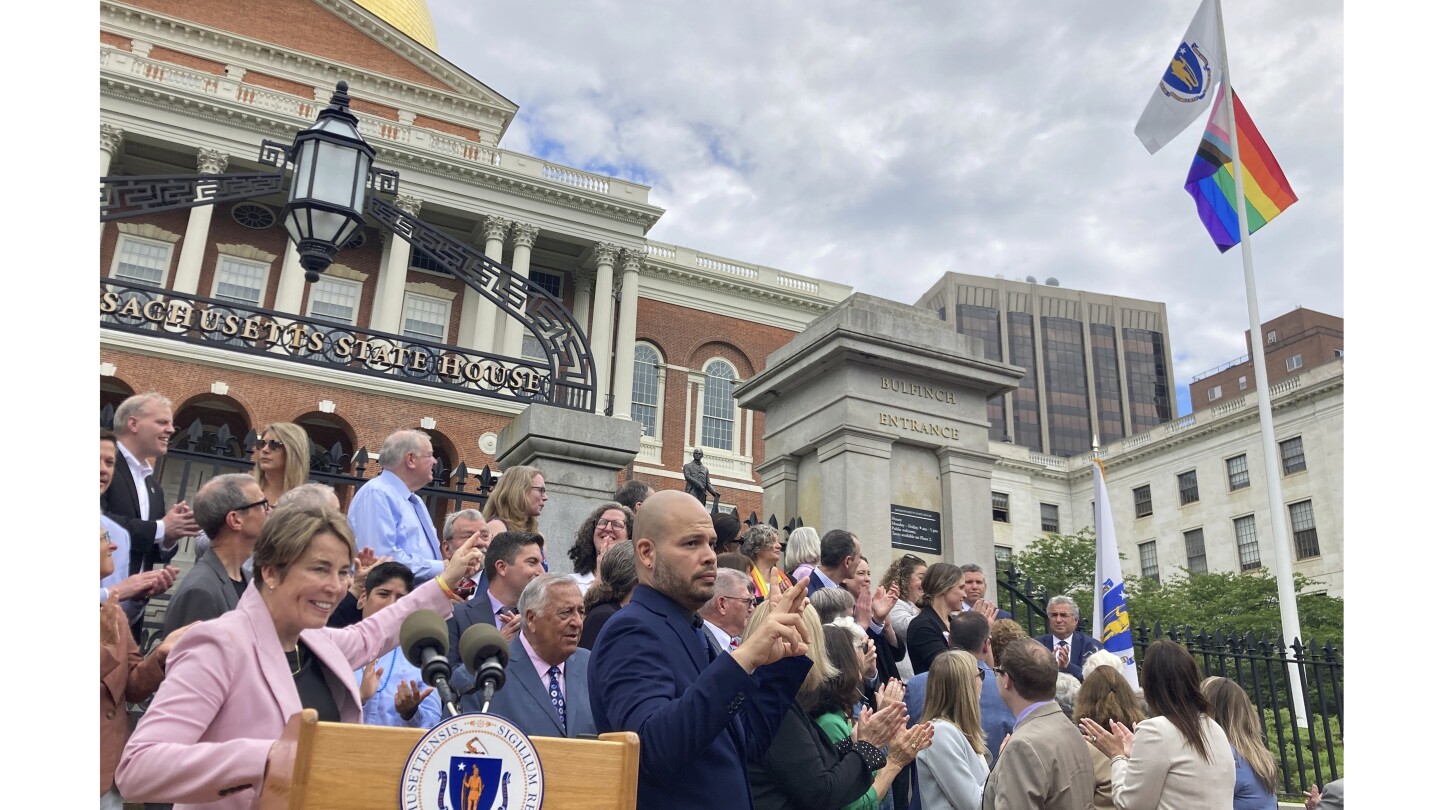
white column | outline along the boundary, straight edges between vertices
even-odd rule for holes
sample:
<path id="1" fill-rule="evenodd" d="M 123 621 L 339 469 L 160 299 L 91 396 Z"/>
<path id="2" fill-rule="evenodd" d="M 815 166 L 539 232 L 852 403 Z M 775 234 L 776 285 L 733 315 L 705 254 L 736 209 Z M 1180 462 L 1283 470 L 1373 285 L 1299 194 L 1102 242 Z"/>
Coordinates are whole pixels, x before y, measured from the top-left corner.
<path id="1" fill-rule="evenodd" d="M 577 270 L 574 275 L 575 291 L 573 301 L 572 316 L 581 330 L 589 338 L 590 332 L 589 319 L 593 286 L 594 282 L 588 277 L 582 278 Z"/>
<path id="2" fill-rule="evenodd" d="M 284 258 L 274 306 L 279 311 L 300 314 L 305 285 L 304 270 L 301 265 L 297 247 L 293 241 L 287 238 Z"/>
<path id="3" fill-rule="evenodd" d="M 123 130 L 109 124 L 101 123 L 100 128 L 100 178 L 108 175 L 113 156 L 118 152 L 123 142 Z M 103 236 L 105 222 L 100 222 L 99 232 Z"/>
<path id="4" fill-rule="evenodd" d="M 596 246 L 594 252 L 597 268 L 594 307 L 594 318 L 591 333 L 591 347 L 595 360 L 596 386 L 596 413 L 604 413 L 611 388 L 610 381 L 614 303 L 613 294 L 613 266 L 620 249 L 615 244 L 603 243 Z"/>
<path id="5" fill-rule="evenodd" d="M 527 223 L 515 222 L 512 227 L 514 242 L 513 256 L 510 267 L 516 274 L 529 279 L 529 267 L 532 248 L 538 235 L 538 227 Z M 503 336 L 496 344 L 503 347 L 503 354 L 510 357 L 520 357 L 523 335 L 527 331 L 516 318 L 508 316 L 500 319 L 499 327 Z"/>
<path id="6" fill-rule="evenodd" d="M 621 297 L 616 341 L 614 383 L 614 402 L 613 417 L 630 420 L 634 367 L 634 351 L 635 347 L 639 272 L 644 255 L 636 251 L 626 250 L 622 257 L 622 272 Z"/>
<path id="7" fill-rule="evenodd" d="M 461 333 L 461 346 L 487 352 L 492 351 L 498 308 L 486 298 L 467 286 L 462 312 Z M 510 225 L 510 221 L 489 215 L 484 221 L 484 231 L 486 239 L 484 254 L 493 261 L 502 262 L 505 235 Z"/>
<path id="8" fill-rule="evenodd" d="M 208 243 L 208 233 L 214 209 L 213 203 L 191 207 L 178 261 L 173 289 L 178 292 L 192 295 L 197 293 L 205 249 Z M 199 174 L 218 174 L 224 172 L 228 164 L 228 156 L 218 150 L 200 148 L 197 153 L 197 166 Z"/>
<path id="9" fill-rule="evenodd" d="M 404 288 L 408 275 L 411 256 L 411 247 L 408 241 L 391 232 L 388 236 L 377 283 L 375 299 L 372 308 L 370 327 L 378 331 L 400 334 L 403 311 Z M 408 195 L 398 195 L 395 199 L 395 204 L 409 215 L 416 216 L 422 203 L 418 198 Z"/>
<path id="10" fill-rule="evenodd" d="M 101 123 L 100 128 L 100 178 L 108 175 L 113 156 L 118 152 L 123 142 L 124 131 L 110 124 Z"/>

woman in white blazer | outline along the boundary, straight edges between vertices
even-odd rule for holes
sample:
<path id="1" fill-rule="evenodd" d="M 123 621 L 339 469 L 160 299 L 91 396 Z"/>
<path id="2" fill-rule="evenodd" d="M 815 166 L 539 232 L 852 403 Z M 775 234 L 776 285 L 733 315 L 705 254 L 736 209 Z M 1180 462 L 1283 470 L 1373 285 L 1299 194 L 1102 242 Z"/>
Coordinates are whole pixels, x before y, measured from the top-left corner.
<path id="1" fill-rule="evenodd" d="M 1200 688 L 1200 674 L 1192 656 L 1178 643 L 1162 639 L 1149 646 L 1142 662 L 1140 676 L 1145 699 L 1155 716 L 1140 722 L 1133 733 L 1116 721 L 1108 731 L 1089 718 L 1081 720 L 1082 730 L 1092 744 L 1111 757 L 1112 797 L 1117 810 L 1231 810 L 1236 768 L 1225 733 L 1209 715 L 1210 706 Z"/>
<path id="2" fill-rule="evenodd" d="M 917 755 L 916 763 L 922 806 L 928 810 L 978 810 L 989 771 L 988 750 L 980 720 L 979 695 L 984 674 L 973 655 L 965 651 L 952 650 L 939 654 L 931 663 L 920 722 L 933 722 L 934 734 L 931 746 Z"/>

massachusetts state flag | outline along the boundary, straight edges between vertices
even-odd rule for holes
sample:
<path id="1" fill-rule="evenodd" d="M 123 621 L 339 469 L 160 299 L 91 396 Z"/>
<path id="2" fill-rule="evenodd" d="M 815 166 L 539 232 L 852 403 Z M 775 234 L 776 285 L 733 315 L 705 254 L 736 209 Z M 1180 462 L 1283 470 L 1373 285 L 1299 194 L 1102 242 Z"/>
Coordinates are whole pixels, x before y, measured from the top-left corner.
<path id="1" fill-rule="evenodd" d="M 1213 96 L 1218 95 L 1224 79 L 1221 58 L 1221 34 L 1215 0 L 1203 0 L 1179 45 L 1169 60 L 1159 82 L 1135 128 L 1135 134 L 1152 155 L 1172 140 L 1198 118 Z"/>
<path id="2" fill-rule="evenodd" d="M 1240 241 L 1239 218 L 1235 190 L 1235 169 L 1229 122 L 1223 92 L 1218 94 L 1207 126 L 1184 187 L 1195 200 L 1198 214 L 1218 249 L 1223 253 Z M 1234 91 L 1229 88 L 1234 97 L 1234 108 L 1240 145 L 1246 217 L 1249 233 L 1254 233 L 1296 201 L 1296 197 L 1278 163 Z"/>
<path id="3" fill-rule="evenodd" d="M 1139 688 L 1134 648 L 1112 513 L 1101 464 L 1097 459 L 1092 462 L 1096 535 L 1096 570 L 1093 624 L 1093 637 L 1098 640 L 1102 648 L 1120 657 L 1123 662 L 1122 673 L 1133 689 Z"/>

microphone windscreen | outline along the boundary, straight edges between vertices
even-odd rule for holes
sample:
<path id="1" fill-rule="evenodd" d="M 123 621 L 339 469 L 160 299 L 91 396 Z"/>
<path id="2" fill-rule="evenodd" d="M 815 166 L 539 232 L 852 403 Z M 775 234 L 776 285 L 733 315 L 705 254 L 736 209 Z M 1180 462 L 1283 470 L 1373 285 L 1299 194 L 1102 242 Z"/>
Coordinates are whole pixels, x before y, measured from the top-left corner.
<path id="1" fill-rule="evenodd" d="M 509 647 L 501 633 L 494 625 L 477 623 L 466 629 L 459 639 L 461 661 L 472 673 L 478 671 L 480 662 L 487 658 L 497 657 L 502 667 L 508 664 L 509 656 Z"/>
<path id="2" fill-rule="evenodd" d="M 426 609 L 420 609 L 411 613 L 404 621 L 400 630 L 400 646 L 407 660 L 412 664 L 418 667 L 423 665 L 423 651 L 427 648 L 435 648 L 441 656 L 447 656 L 449 640 L 445 621 L 437 612 Z"/>

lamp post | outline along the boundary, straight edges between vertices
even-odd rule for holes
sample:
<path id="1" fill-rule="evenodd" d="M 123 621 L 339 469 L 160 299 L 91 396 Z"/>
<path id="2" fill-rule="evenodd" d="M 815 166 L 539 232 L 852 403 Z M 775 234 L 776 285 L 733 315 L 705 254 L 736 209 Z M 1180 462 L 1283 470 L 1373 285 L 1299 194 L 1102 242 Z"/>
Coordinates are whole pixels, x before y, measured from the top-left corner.
<path id="1" fill-rule="evenodd" d="M 283 213 L 284 227 L 296 245 L 307 282 L 314 283 L 332 262 L 335 253 L 363 223 L 362 209 L 375 151 L 363 139 L 358 130 L 358 120 L 349 109 L 348 83 L 340 81 L 329 106 L 320 112 L 314 124 L 298 134 L 291 149 L 291 158 L 295 167 L 289 198 Z"/>

